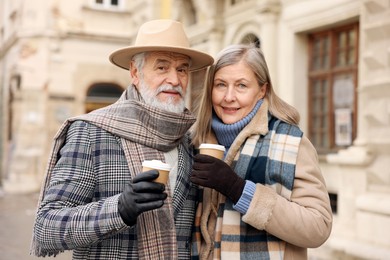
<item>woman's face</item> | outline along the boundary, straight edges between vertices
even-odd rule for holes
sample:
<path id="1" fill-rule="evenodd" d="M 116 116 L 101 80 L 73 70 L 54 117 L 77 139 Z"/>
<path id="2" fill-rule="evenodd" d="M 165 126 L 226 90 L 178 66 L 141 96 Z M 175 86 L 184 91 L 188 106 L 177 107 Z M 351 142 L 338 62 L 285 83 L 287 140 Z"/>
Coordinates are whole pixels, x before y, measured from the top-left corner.
<path id="1" fill-rule="evenodd" d="M 214 110 L 218 117 L 226 124 L 232 124 L 242 119 L 250 113 L 258 101 L 265 96 L 266 90 L 266 84 L 259 86 L 254 73 L 248 65 L 241 61 L 240 62 L 232 65 L 226 66 L 218 70 L 215 74 L 212 92 L 212 101 Z"/>

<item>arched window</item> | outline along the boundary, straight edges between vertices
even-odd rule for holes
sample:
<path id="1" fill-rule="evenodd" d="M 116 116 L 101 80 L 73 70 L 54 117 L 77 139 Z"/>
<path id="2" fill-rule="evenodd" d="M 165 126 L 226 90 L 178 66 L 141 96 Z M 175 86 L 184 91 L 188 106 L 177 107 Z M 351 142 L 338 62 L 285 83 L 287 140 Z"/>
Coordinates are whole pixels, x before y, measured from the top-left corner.
<path id="1" fill-rule="evenodd" d="M 120 97 L 123 91 L 123 88 L 116 84 L 108 83 L 96 83 L 89 87 L 89 88 L 87 92 L 85 105 L 85 109 L 87 113 L 102 107 L 104 107 L 113 103 Z"/>
<path id="2" fill-rule="evenodd" d="M 245 44 L 254 43 L 258 49 L 259 48 L 261 47 L 260 40 L 256 35 L 252 34 L 247 34 L 241 41 L 242 44 Z"/>

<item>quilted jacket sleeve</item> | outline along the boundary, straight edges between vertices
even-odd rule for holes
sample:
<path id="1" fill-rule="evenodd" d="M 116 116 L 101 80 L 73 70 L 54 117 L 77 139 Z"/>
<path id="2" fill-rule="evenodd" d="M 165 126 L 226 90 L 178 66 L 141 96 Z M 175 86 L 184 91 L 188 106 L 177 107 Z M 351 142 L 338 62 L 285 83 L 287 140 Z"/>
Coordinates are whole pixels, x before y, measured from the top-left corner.
<path id="1" fill-rule="evenodd" d="M 66 143 L 60 151 L 59 159 L 52 173 L 49 186 L 37 214 L 34 230 L 35 235 L 40 246 L 48 251 L 61 251 L 90 245 L 119 232 L 127 227 L 120 217 L 117 207 L 119 194 L 123 187 L 117 183 L 107 187 L 107 183 L 113 183 L 112 179 L 117 176 L 111 176 L 113 172 L 111 166 L 115 165 L 117 172 L 123 172 L 124 177 L 126 173 L 126 165 L 122 165 L 114 160 L 119 155 L 119 145 L 114 138 L 103 135 L 101 131 L 91 131 L 91 126 L 84 122 L 77 121 L 69 127 Z"/>
<path id="2" fill-rule="evenodd" d="M 299 247 L 308 248 L 317 247 L 324 243 L 330 234 L 332 225 L 332 214 L 329 197 L 326 188 L 324 179 L 319 168 L 317 152 L 313 146 L 307 138 L 303 137 L 299 147 L 294 184 L 290 201 L 279 195 L 272 189 L 261 184 L 256 184 L 256 190 L 247 212 L 243 217 L 243 221 L 260 230 L 265 230 L 269 233 L 291 244 Z"/>

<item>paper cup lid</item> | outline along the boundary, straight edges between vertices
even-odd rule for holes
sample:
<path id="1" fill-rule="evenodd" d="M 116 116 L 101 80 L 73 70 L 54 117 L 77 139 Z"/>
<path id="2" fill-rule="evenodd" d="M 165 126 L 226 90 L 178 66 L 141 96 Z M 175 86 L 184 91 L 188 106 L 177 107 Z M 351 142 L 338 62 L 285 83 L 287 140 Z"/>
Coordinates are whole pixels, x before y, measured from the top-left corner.
<path id="1" fill-rule="evenodd" d="M 214 149 L 219 150 L 225 152 L 226 150 L 224 146 L 216 144 L 204 143 L 202 143 L 199 147 L 199 149 Z"/>
<path id="2" fill-rule="evenodd" d="M 170 165 L 159 160 L 144 160 L 142 164 L 143 167 L 146 167 L 154 169 L 169 171 L 171 170 L 171 166 Z"/>

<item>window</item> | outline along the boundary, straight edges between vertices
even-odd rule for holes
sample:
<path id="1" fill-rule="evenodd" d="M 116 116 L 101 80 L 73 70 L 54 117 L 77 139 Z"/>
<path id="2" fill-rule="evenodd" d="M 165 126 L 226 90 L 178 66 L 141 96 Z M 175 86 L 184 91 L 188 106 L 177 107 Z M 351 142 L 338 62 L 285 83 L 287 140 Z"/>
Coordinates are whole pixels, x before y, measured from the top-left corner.
<path id="1" fill-rule="evenodd" d="M 104 107 L 113 103 L 120 97 L 123 91 L 123 89 L 119 86 L 115 84 L 109 83 L 96 83 L 89 88 L 87 92 L 86 99 L 86 109 L 85 109 L 87 113 L 102 107 Z"/>
<path id="2" fill-rule="evenodd" d="M 256 47 L 259 48 L 261 47 L 260 40 L 256 35 L 252 34 L 249 34 L 245 36 L 241 41 L 242 44 L 251 44 L 251 43 L 255 44 Z"/>
<path id="3" fill-rule="evenodd" d="M 232 5 L 234 5 L 242 3 L 248 1 L 246 0 L 231 0 L 230 3 Z"/>
<path id="4" fill-rule="evenodd" d="M 309 132 L 309 137 L 315 146 L 319 153 L 325 153 L 337 151 L 339 149 L 351 145 L 353 140 L 356 136 L 357 121 L 357 99 L 356 95 L 358 60 L 358 22 L 350 25 L 310 34 L 309 35 L 309 102 L 308 106 Z"/>
<path id="5" fill-rule="evenodd" d="M 332 211 L 333 214 L 337 214 L 338 210 L 338 194 L 336 193 L 329 193 L 330 202 Z"/>
<path id="6" fill-rule="evenodd" d="M 95 8 L 102 9 L 118 9 L 122 8 L 122 6 L 123 0 L 91 0 L 91 6 Z"/>

